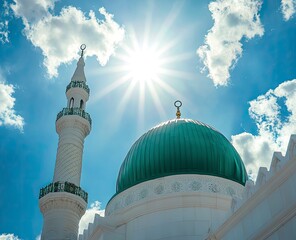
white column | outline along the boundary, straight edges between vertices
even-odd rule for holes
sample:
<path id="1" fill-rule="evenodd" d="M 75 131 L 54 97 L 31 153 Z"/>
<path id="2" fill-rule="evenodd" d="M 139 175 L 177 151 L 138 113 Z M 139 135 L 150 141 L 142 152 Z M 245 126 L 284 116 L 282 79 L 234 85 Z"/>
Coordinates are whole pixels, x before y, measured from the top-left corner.
<path id="1" fill-rule="evenodd" d="M 55 168 L 53 182 L 58 182 L 56 181 L 65 182 L 69 182 L 73 183 L 77 186 L 80 186 L 81 171 L 82 165 L 82 157 L 85 137 L 87 136 L 90 130 L 90 126 L 89 122 L 85 119 L 79 116 L 72 115 L 70 116 L 64 116 L 57 121 L 56 125 L 57 131 L 59 135 L 59 140 Z"/>
<path id="2" fill-rule="evenodd" d="M 79 222 L 81 218 L 85 212 L 87 204 L 81 197 L 69 193 L 63 192 L 53 193 L 47 195 L 40 199 L 39 206 L 43 214 L 44 220 L 41 238 L 43 240 L 65 240 L 67 239 L 72 240 L 76 240 L 78 236 L 78 232 Z"/>
<path id="3" fill-rule="evenodd" d="M 44 221 L 41 238 L 43 240 L 63 240 L 67 239 L 75 240 L 78 236 L 79 221 L 86 210 L 87 202 L 87 193 L 80 188 L 80 182 L 82 166 L 82 159 L 85 137 L 90 133 L 91 127 L 91 120 L 89 115 L 85 111 L 86 103 L 89 97 L 89 89 L 85 81 L 83 52 L 85 45 L 81 46 L 82 53 L 73 76 L 70 83 L 66 89 L 66 94 L 68 102 L 66 107 L 58 114 L 56 122 L 56 130 L 59 135 L 59 140 L 54 173 L 53 182 L 40 190 L 39 202 L 39 206 L 42 213 Z"/>

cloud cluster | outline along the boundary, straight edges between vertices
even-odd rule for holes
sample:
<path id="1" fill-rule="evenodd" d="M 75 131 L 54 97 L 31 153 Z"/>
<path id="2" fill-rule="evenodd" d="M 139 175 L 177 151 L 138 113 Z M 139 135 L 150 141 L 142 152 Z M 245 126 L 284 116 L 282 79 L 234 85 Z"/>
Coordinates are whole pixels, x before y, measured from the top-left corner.
<path id="1" fill-rule="evenodd" d="M 8 2 L 4 0 L 2 6 L 3 10 L 0 13 L 0 20 L 1 18 L 0 25 L 0 41 L 2 44 L 10 42 L 9 41 L 9 34 L 8 23 L 9 7 Z"/>
<path id="2" fill-rule="evenodd" d="M 274 151 L 280 151 L 284 154 L 286 150 L 288 143 L 291 134 L 296 133 L 296 79 L 281 83 L 275 90 L 270 90 L 265 94 L 258 97 L 254 100 L 250 102 L 249 112 L 250 116 L 255 122 L 258 129 L 257 135 L 253 135 L 250 133 L 244 132 L 238 135 L 232 136 L 232 143 L 241 155 L 249 173 L 252 178 L 255 179 L 259 167 L 262 166 L 269 168 L 270 162 Z"/>
<path id="3" fill-rule="evenodd" d="M 0 42 L 3 44 L 9 42 L 9 38 L 8 36 L 9 32 L 8 27 L 8 21 L 2 21 L 4 22 L 0 22 Z"/>
<path id="4" fill-rule="evenodd" d="M 287 21 L 295 14 L 296 10 L 296 0 L 281 0 L 281 8 L 283 16 L 285 21 Z"/>
<path id="5" fill-rule="evenodd" d="M 30 26 L 29 25 L 29 24 L 37 22 L 50 15 L 49 11 L 53 10 L 55 1 L 57 0 L 13 0 L 14 4 L 11 4 L 11 8 L 13 11 L 15 16 L 18 17 L 22 18 L 23 21 L 26 27 Z"/>
<path id="6" fill-rule="evenodd" d="M 215 86 L 222 85 L 224 86 L 228 84 L 230 76 L 229 70 L 234 67 L 238 59 L 242 53 L 242 38 L 251 39 L 257 35 L 262 37 L 264 30 L 259 18 L 259 11 L 261 7 L 261 0 L 218 0 L 209 4 L 209 10 L 211 11 L 214 22 L 214 26 L 209 31 L 205 38 L 205 44 L 197 49 L 197 53 L 204 65 L 208 72 L 208 77 L 211 78 Z"/>
<path id="7" fill-rule="evenodd" d="M 96 214 L 101 215 L 99 216 L 104 216 L 105 212 L 105 210 L 100 209 L 101 205 L 99 201 L 95 201 L 95 202 L 91 204 L 91 208 L 87 209 L 85 213 L 82 217 L 79 224 L 79 234 L 82 234 L 84 230 L 88 228 L 88 224 L 91 223 L 93 223 L 95 215 Z"/>
<path id="8" fill-rule="evenodd" d="M 90 11 L 87 17 L 81 10 L 71 6 L 65 7 L 61 10 L 60 15 L 54 15 L 50 12 L 54 7 L 54 1 L 46 0 L 39 1 L 31 0 L 14 0 L 15 4 L 11 6 L 14 12 L 15 16 L 22 18 L 25 26 L 24 35 L 30 40 L 34 46 L 40 48 L 44 57 L 44 64 L 50 77 L 58 77 L 57 68 L 64 63 L 69 63 L 77 57 L 77 51 L 79 46 L 83 43 L 87 45 L 85 56 L 95 56 L 101 65 L 105 65 L 115 50 L 119 43 L 123 40 L 125 32 L 123 28 L 113 20 L 113 15 L 107 13 L 104 8 L 100 8 L 99 12 L 104 19 L 102 20 L 98 19 L 93 11 Z"/>
<path id="9" fill-rule="evenodd" d="M 21 131 L 23 131 L 24 121 L 24 120 L 21 116 L 16 114 L 15 109 L 14 111 L 15 98 L 12 96 L 14 92 L 14 88 L 13 85 L 9 84 L 5 84 L 5 83 L 0 81 L 0 125 L 12 126 L 17 128 Z"/>
<path id="10" fill-rule="evenodd" d="M 18 237 L 13 234 L 4 234 L 6 233 L 0 235 L 0 240 L 20 240 Z"/>

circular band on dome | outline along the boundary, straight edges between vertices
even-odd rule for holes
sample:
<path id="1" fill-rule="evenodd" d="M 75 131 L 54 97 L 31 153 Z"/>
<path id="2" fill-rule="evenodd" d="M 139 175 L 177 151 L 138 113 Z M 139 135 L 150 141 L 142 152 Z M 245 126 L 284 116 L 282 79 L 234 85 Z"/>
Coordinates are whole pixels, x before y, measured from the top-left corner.
<path id="1" fill-rule="evenodd" d="M 182 102 L 179 100 L 178 100 L 174 102 L 174 106 L 178 108 L 182 106 Z"/>

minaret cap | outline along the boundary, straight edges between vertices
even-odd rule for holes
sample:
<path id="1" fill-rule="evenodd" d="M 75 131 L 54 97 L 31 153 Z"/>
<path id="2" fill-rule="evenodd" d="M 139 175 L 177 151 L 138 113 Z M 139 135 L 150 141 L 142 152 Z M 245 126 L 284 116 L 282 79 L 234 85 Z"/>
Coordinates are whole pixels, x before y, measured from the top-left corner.
<path id="1" fill-rule="evenodd" d="M 83 43 L 80 47 L 81 51 L 81 57 L 80 57 L 78 62 L 77 65 L 76 69 L 71 79 L 71 81 L 80 82 L 86 82 L 86 79 L 84 71 L 84 67 L 85 65 L 83 57 L 84 53 L 85 48 L 86 50 L 86 45 L 84 44 Z"/>
<path id="2" fill-rule="evenodd" d="M 182 102 L 179 100 L 178 100 L 174 102 L 174 106 L 177 108 L 177 112 L 176 113 L 177 119 L 180 119 L 181 114 L 180 109 L 181 105 L 182 107 Z"/>

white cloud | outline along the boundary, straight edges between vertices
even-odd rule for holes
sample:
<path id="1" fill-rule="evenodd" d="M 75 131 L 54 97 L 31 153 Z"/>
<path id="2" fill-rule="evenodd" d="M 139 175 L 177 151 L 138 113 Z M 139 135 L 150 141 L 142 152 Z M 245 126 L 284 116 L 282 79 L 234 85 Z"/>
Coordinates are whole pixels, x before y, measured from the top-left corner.
<path id="1" fill-rule="evenodd" d="M 37 236 L 35 240 L 41 240 L 41 234 Z"/>
<path id="2" fill-rule="evenodd" d="M 44 64 L 50 77 L 57 77 L 58 73 L 57 70 L 60 65 L 64 63 L 69 63 L 77 57 L 77 51 L 79 46 L 84 43 L 87 47 L 85 54 L 87 56 L 95 56 L 101 65 L 105 65 L 111 55 L 113 55 L 117 46 L 124 39 L 124 29 L 113 20 L 113 15 L 107 13 L 104 8 L 99 8 L 99 13 L 103 16 L 104 20 L 98 19 L 93 11 L 90 11 L 87 17 L 81 10 L 71 6 L 63 8 L 59 15 L 54 15 L 49 12 L 54 8 L 54 1 L 44 0 L 34 1 L 36 0 L 14 0 L 16 4 L 12 6 L 15 15 L 22 18 L 25 25 L 24 35 L 30 40 L 34 46 L 40 48 L 44 57 Z M 35 2 L 31 7 L 27 2 Z"/>
<path id="3" fill-rule="evenodd" d="M 9 5 L 7 1 L 5 0 L 3 2 L 3 10 L 2 15 L 4 16 L 8 16 L 9 14 Z"/>
<path id="4" fill-rule="evenodd" d="M 281 0 L 281 8 L 283 16 L 285 21 L 287 21 L 295 14 L 296 10 L 296 0 Z"/>
<path id="5" fill-rule="evenodd" d="M 205 67 L 208 71 L 208 77 L 211 78 L 215 86 L 228 84 L 230 76 L 229 70 L 234 67 L 238 59 L 242 53 L 242 42 L 241 44 L 242 38 L 251 39 L 257 35 L 262 37 L 264 30 L 259 18 L 259 11 L 261 7 L 261 0 L 218 0 L 209 4 L 209 10 L 211 11 L 214 22 L 214 26 L 209 31 L 205 38 L 205 44 L 197 49 L 197 53 L 203 62 Z"/>
<path id="6" fill-rule="evenodd" d="M 9 33 L 8 26 L 8 21 L 6 20 L 2 22 L 0 22 L 0 42 L 3 44 L 9 42 L 9 36 L 8 38 Z"/>
<path id="7" fill-rule="evenodd" d="M 242 158 L 247 170 L 249 176 L 254 180 L 256 179 L 259 167 L 265 167 L 269 168 L 269 165 L 272 157 L 273 151 L 279 148 L 275 143 L 269 136 L 253 135 L 244 131 L 243 133 L 233 136 L 232 137 L 232 142 L 234 146 L 239 153 Z"/>
<path id="8" fill-rule="evenodd" d="M 8 1 L 3 1 L 2 7 L 3 9 L 1 13 L 0 14 L 0 19 L 3 19 L 0 22 L 0 41 L 3 45 L 4 44 L 9 42 L 9 33 L 8 24 L 9 6 L 7 2 Z"/>
<path id="9" fill-rule="evenodd" d="M 21 131 L 23 131 L 24 121 L 24 119 L 19 115 L 17 115 L 14 109 L 15 99 L 12 95 L 13 95 L 14 91 L 14 86 L 10 84 L 4 84 L 6 83 L 0 81 L 0 125 L 12 126 L 17 128 Z"/>
<path id="10" fill-rule="evenodd" d="M 4 234 L 6 233 L 0 235 L 0 240 L 20 240 L 22 239 L 18 238 L 18 236 L 13 235 L 15 234 Z"/>
<path id="11" fill-rule="evenodd" d="M 280 151 L 284 154 L 286 150 L 288 143 L 291 134 L 296 133 L 296 79 L 281 83 L 275 90 L 270 90 L 265 94 L 260 96 L 256 99 L 250 102 L 249 113 L 251 118 L 255 120 L 258 131 L 257 135 L 253 135 L 250 133 L 245 132 L 231 137 L 233 144 L 241 156 L 252 178 L 256 178 L 259 167 L 262 166 L 269 168 L 270 163 L 274 151 Z"/>
<path id="12" fill-rule="evenodd" d="M 21 17 L 25 25 L 27 25 L 31 23 L 36 22 L 49 15 L 50 15 L 49 10 L 53 10 L 55 1 L 57 0 L 13 0 L 14 4 L 11 4 L 11 8 L 13 11 L 16 17 Z"/>
<path id="13" fill-rule="evenodd" d="M 87 209 L 85 213 L 82 217 L 79 224 L 79 234 L 82 234 L 84 230 L 88 228 L 88 224 L 93 222 L 94 220 L 95 214 L 97 214 L 101 216 L 104 216 L 105 212 L 105 210 L 100 209 L 100 202 L 96 201 L 95 202 L 91 204 L 91 208 Z"/>

